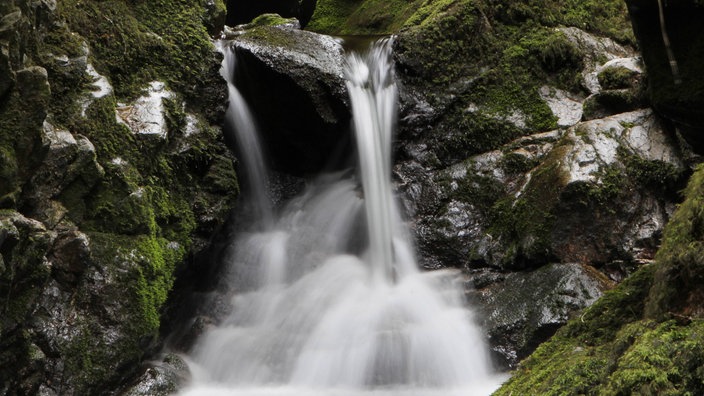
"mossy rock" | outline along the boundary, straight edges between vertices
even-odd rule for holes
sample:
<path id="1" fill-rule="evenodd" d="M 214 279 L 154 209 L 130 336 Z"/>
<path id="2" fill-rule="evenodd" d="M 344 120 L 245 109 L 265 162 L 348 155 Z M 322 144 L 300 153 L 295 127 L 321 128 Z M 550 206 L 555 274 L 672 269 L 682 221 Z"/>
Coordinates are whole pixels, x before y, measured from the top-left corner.
<path id="1" fill-rule="evenodd" d="M 604 297 L 558 332 L 552 339 L 542 345 L 527 359 L 520 366 L 512 378 L 497 391 L 495 395 L 526 394 L 538 393 L 548 395 L 575 394 L 598 395 L 645 394 L 700 394 L 704 389 L 700 376 L 704 371 L 704 324 L 701 320 L 669 321 L 659 322 L 641 319 L 643 312 L 644 302 L 656 268 L 652 265 L 639 271 L 612 292 L 608 292 Z"/>
<path id="2" fill-rule="evenodd" d="M 660 265 L 656 275 L 656 281 L 649 295 L 649 301 L 646 312 L 648 317 L 660 319 L 674 313 L 680 315 L 704 318 L 704 308 L 699 297 L 704 295 L 704 287 L 700 281 L 704 275 L 704 213 L 704 166 L 700 165 L 690 179 L 685 194 L 685 200 L 679 207 L 666 229 L 662 245 L 657 254 L 657 259 Z"/>
<path id="3" fill-rule="evenodd" d="M 639 77 L 639 73 L 623 66 L 619 66 L 615 67 L 608 67 L 598 73 L 597 77 L 602 89 L 608 90 L 617 89 L 624 89 L 633 87 Z"/>
<path id="4" fill-rule="evenodd" d="M 294 25 L 298 23 L 295 18 L 284 18 L 277 14 L 262 14 L 251 21 L 249 24 L 245 25 L 247 29 L 262 26 L 276 26 L 290 24 L 294 24 Z"/>
<path id="5" fill-rule="evenodd" d="M 704 179 L 704 169 L 700 166 L 691 179 L 685 193 L 686 198 L 666 228 L 663 244 L 656 257 L 656 263 L 642 268 L 561 330 L 524 362 L 515 374 L 496 394 L 501 395 L 530 392 L 545 394 L 684 394 L 701 394 L 704 390 L 701 379 L 704 372 L 704 324 L 700 300 L 702 271 L 701 266 L 701 214 Z"/>

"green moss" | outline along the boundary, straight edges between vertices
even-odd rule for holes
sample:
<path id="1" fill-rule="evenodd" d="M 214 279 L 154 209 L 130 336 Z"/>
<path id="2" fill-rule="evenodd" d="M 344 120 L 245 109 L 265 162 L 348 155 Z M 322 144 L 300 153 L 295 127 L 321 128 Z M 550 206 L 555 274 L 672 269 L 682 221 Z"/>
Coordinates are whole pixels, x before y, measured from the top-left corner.
<path id="1" fill-rule="evenodd" d="M 620 1 L 574 0 L 561 1 L 543 0 L 533 0 L 523 1 L 513 0 L 507 1 L 491 0 L 487 2 L 495 8 L 496 18 L 508 24 L 526 24 L 535 23 L 545 26 L 555 26 L 559 25 L 572 26 L 612 38 L 622 43 L 633 44 L 635 40 L 631 30 L 625 3 Z"/>
<path id="2" fill-rule="evenodd" d="M 487 215 L 495 202 L 506 195 L 504 186 L 497 180 L 490 176 L 486 176 L 475 173 L 473 169 L 469 167 L 467 176 L 459 180 L 457 189 L 452 196 L 460 201 L 472 204 L 478 210 L 484 215 Z"/>
<path id="3" fill-rule="evenodd" d="M 504 154 L 499 164 L 502 170 L 507 174 L 511 175 L 520 174 L 524 174 L 540 164 L 538 158 L 529 158 L 524 155 L 512 152 L 509 152 Z"/>
<path id="4" fill-rule="evenodd" d="M 684 326 L 671 321 L 659 324 L 647 321 L 626 327 L 622 332 L 626 332 L 635 339 L 633 343 L 618 360 L 614 371 L 609 378 L 609 383 L 604 390 L 604 394 L 615 395 L 624 394 L 679 395 L 694 395 L 704 393 L 704 383 L 701 375 L 704 370 L 704 322 L 696 321 Z"/>
<path id="5" fill-rule="evenodd" d="M 566 183 L 566 174 L 559 159 L 570 146 L 558 146 L 553 150 L 542 164 L 538 166 L 532 174 L 531 179 L 517 198 L 510 196 L 496 202 L 491 209 L 489 232 L 509 244 L 508 250 L 513 253 L 507 256 L 507 266 L 518 257 L 530 260 L 545 260 L 551 257 L 550 234 L 554 220 L 553 211 L 559 201 L 561 192 Z"/>
<path id="6" fill-rule="evenodd" d="M 288 18 L 284 18 L 277 14 L 262 14 L 254 19 L 248 24 L 248 28 L 251 28 L 261 26 L 274 26 L 281 25 L 293 22 L 295 19 Z"/>
<path id="7" fill-rule="evenodd" d="M 45 256 L 49 249 L 52 241 L 50 235 L 42 230 L 33 228 L 23 220 L 19 221 L 14 220 L 21 217 L 18 213 L 9 210 L 0 212 L 0 235 L 3 239 L 0 248 L 4 268 L 0 275 L 0 318 L 0 333 L 7 331 L 28 319 L 31 315 L 31 309 L 39 296 L 45 284 L 50 280 L 51 268 L 45 261 Z"/>
<path id="8" fill-rule="evenodd" d="M 214 1 L 212 10 L 205 10 L 203 2 L 182 0 L 113 0 L 95 1 L 59 0 L 54 15 L 37 15 L 37 21 L 23 21 L 22 29 L 33 29 L 21 44 L 22 64 L 29 67 L 12 75 L 15 83 L 0 100 L 0 208 L 21 208 L 31 214 L 38 211 L 22 191 L 46 153 L 47 142 L 42 140 L 42 127 L 45 120 L 75 136 L 85 137 L 93 144 L 100 167 L 88 166 L 70 174 L 78 176 L 55 197 L 68 211 L 60 227 L 75 227 L 89 235 L 91 258 L 85 261 L 86 270 L 70 285 L 58 278 L 63 290 L 70 292 L 71 332 L 55 339 L 51 349 L 64 364 L 60 375 L 64 392 L 79 394 L 104 394 L 107 385 L 134 368 L 157 336 L 161 309 L 172 286 L 175 266 L 183 261 L 195 237 L 208 238 L 237 193 L 237 178 L 220 130 L 214 124 L 222 116 L 221 109 L 219 62 L 207 33 L 203 18 L 224 8 L 223 1 Z M 30 316 L 36 312 L 38 299 L 52 276 L 52 268 L 46 264 L 52 234 L 37 228 L 0 234 L 0 350 L 0 367 L 12 361 L 16 368 L 10 375 L 32 376 L 23 383 L 46 383 L 45 368 L 35 361 L 39 359 L 31 346 L 44 336 L 28 328 L 35 326 Z M 116 120 L 116 112 L 128 111 L 131 100 L 141 95 L 148 83 L 162 80 L 174 95 L 164 102 L 168 133 L 164 139 L 136 134 Z M 92 79 L 85 70 L 85 57 L 111 83 L 115 93 L 92 101 L 83 114 L 82 99 L 90 95 Z M 14 214 L 0 210 L 0 222 Z M 19 389 L 20 393 L 36 394 L 36 388 Z M 39 20 L 51 19 L 51 23 L 39 26 Z M 48 84 L 40 66 L 48 71 Z"/>
<path id="9" fill-rule="evenodd" d="M 622 89 L 631 87 L 633 85 L 633 81 L 638 75 L 638 73 L 627 68 L 623 67 L 609 67 L 600 72 L 597 77 L 600 85 L 602 89 Z"/>
<path id="10" fill-rule="evenodd" d="M 704 277 L 704 209 L 704 166 L 700 165 L 692 176 L 685 191 L 685 200 L 678 208 L 676 212 L 666 227 L 661 248 L 657 253 L 656 258 L 661 265 L 655 277 L 657 281 L 650 293 L 650 298 L 647 312 L 649 317 L 660 318 L 672 313 L 704 317 L 704 312 L 701 307 L 701 299 L 704 295 L 704 285 L 701 281 Z"/>
<path id="11" fill-rule="evenodd" d="M 662 246 L 656 256 L 656 264 L 643 267 L 612 291 L 606 294 L 578 318 L 569 323 L 525 361 L 511 379 L 495 394 L 499 395 L 536 393 L 541 394 L 580 394 L 570 384 L 585 384 L 584 394 L 605 395 L 648 394 L 696 395 L 704 393 L 704 383 L 701 379 L 704 372 L 704 324 L 700 301 L 704 293 L 702 288 L 704 247 L 704 210 L 704 166 L 700 166 L 692 177 L 685 192 L 686 199 L 680 206 L 666 228 Z M 590 369 L 575 371 L 579 366 Z"/>
<path id="12" fill-rule="evenodd" d="M 547 342 L 539 346 L 533 354 L 523 362 L 508 382 L 497 391 L 494 395 L 527 394 L 556 395 L 587 394 L 600 394 L 597 386 L 606 381 L 620 355 L 627 349 L 629 345 L 622 345 L 629 339 L 620 334 L 621 326 L 639 321 L 644 307 L 644 300 L 653 278 L 654 266 L 646 266 L 634 274 L 613 290 L 608 292 L 580 316 L 572 320 Z"/>
<path id="13" fill-rule="evenodd" d="M 550 341 L 542 346 L 523 364 L 516 375 L 494 395 L 525 394 L 558 395 L 699 395 L 704 389 L 701 376 L 704 371 L 704 322 L 696 321 L 686 324 L 678 324 L 673 321 L 661 323 L 649 321 L 637 321 L 624 326 L 604 345 L 593 347 L 565 338 L 560 332 Z"/>
<path id="14" fill-rule="evenodd" d="M 201 18 L 203 11 L 198 3 L 176 0 L 160 0 L 130 4 L 124 1 L 112 0 L 97 2 L 83 2 L 75 0 L 64 0 L 59 3 L 58 14 L 67 20 L 69 28 L 87 40 L 93 52 L 91 57 L 97 70 L 111 81 L 119 98 L 135 98 L 148 82 L 158 79 L 165 81 L 188 97 L 195 95 L 193 88 L 207 73 L 213 49 Z"/>
<path id="15" fill-rule="evenodd" d="M 350 33 L 388 33 L 394 26 L 400 26 L 396 50 L 400 72 L 406 82 L 430 93 L 427 98 L 431 106 L 442 109 L 449 117 L 434 129 L 450 138 L 438 143 L 438 156 L 442 161 L 461 160 L 474 153 L 494 149 L 511 139 L 527 132 L 544 131 L 557 128 L 556 118 L 538 93 L 540 86 L 548 85 L 572 91 L 581 91 L 582 54 L 556 27 L 563 25 L 574 26 L 618 39 L 623 42 L 633 42 L 625 6 L 621 1 L 507 1 L 461 0 L 386 2 L 382 5 L 374 1 L 339 1 L 320 1 L 310 26 L 313 30 Z M 356 17 L 362 8 L 374 18 L 365 17 L 376 29 L 361 25 Z M 479 107 L 479 111 L 466 111 L 469 104 Z M 465 152 L 465 157 L 457 157 L 458 152 Z"/>
<path id="16" fill-rule="evenodd" d="M 521 135 L 520 129 L 514 125 L 480 112 L 472 112 L 466 113 L 458 111 L 452 111 L 449 116 L 447 122 L 452 129 L 445 134 L 435 134 L 429 138 L 436 140 L 434 145 L 439 156 L 447 162 L 462 160 L 471 155 L 489 151 Z"/>
<path id="17" fill-rule="evenodd" d="M 357 0 L 322 0 L 317 2 L 315 11 L 306 29 L 322 33 L 340 35 L 351 34 L 390 34 L 396 32 L 415 11 L 422 0 L 369 0 L 365 1 Z"/>
<path id="18" fill-rule="evenodd" d="M 135 331 L 148 335 L 155 336 L 159 325 L 159 313 L 167 296 L 173 282 L 173 271 L 176 265 L 183 259 L 187 246 L 160 237 L 144 235 L 133 237 L 128 237 L 106 234 L 99 234 L 91 233 L 90 237 L 94 244 L 101 244 L 96 253 L 96 259 L 103 262 L 107 268 L 113 267 L 117 271 L 121 266 L 128 265 L 127 272 L 123 275 L 128 278 L 121 285 L 130 285 L 131 290 L 129 294 L 133 300 L 127 306 L 135 316 L 130 327 Z"/>
<path id="19" fill-rule="evenodd" d="M 60 345 L 65 358 L 66 370 L 64 374 L 74 379 L 72 384 L 78 393 L 91 394 L 96 392 L 96 385 L 102 386 L 115 377 L 112 364 L 118 362 L 137 366 L 144 352 L 143 348 L 157 338 L 160 321 L 160 312 L 173 283 L 173 274 L 175 266 L 182 261 L 186 251 L 184 247 L 162 238 L 146 235 L 128 236 L 98 233 L 88 233 L 91 243 L 91 259 L 112 281 L 101 288 L 101 299 L 120 301 L 120 305 L 113 305 L 110 314 L 126 322 L 120 327 L 121 337 L 114 339 L 105 338 L 104 330 L 96 320 L 80 320 L 73 325 L 77 332 L 67 341 Z M 89 294 L 77 295 L 74 302 L 79 308 L 94 309 L 91 305 L 96 297 Z"/>
<path id="20" fill-rule="evenodd" d="M 662 196 L 677 199 L 677 193 L 683 185 L 686 174 L 685 170 L 663 161 L 655 160 L 647 160 L 639 156 L 630 153 L 622 147 L 619 147 L 618 152 L 619 158 L 626 166 L 626 172 L 630 179 Z"/>
<path id="21" fill-rule="evenodd" d="M 562 193 L 563 200 L 571 203 L 580 205 L 593 211 L 607 212 L 610 215 L 615 215 L 618 208 L 614 206 L 614 203 L 632 188 L 632 181 L 628 180 L 626 172 L 621 166 L 616 165 L 612 165 L 603 168 L 598 172 L 594 174 L 595 181 L 581 181 L 570 183 Z"/>
<path id="22" fill-rule="evenodd" d="M 36 69 L 32 72 L 23 71 L 22 92 L 14 88 L 0 103 L 0 156 L 3 160 L 0 164 L 0 208 L 15 208 L 20 198 L 22 182 L 32 176 L 34 169 L 42 159 L 42 151 L 36 149 L 41 147 L 41 133 L 51 95 L 49 87 Z"/>

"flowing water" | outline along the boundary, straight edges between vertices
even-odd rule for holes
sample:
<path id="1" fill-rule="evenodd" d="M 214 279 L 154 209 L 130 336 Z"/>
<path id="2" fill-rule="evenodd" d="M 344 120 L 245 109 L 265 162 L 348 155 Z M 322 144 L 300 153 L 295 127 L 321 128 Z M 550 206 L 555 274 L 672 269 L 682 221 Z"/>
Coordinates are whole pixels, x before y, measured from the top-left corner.
<path id="1" fill-rule="evenodd" d="M 388 41 L 382 41 L 363 55 L 348 55 L 346 69 L 358 150 L 359 173 L 343 172 L 321 176 L 273 217 L 266 203 L 260 207 L 272 217 L 236 237 L 231 272 L 232 281 L 247 287 L 232 298 L 231 311 L 219 325 L 202 336 L 189 359 L 194 380 L 184 395 L 346 395 L 487 395 L 499 385 L 500 378 L 493 374 L 481 332 L 472 322 L 471 312 L 466 309 L 455 273 L 443 271 L 419 272 L 410 242 L 395 203 L 391 186 L 391 145 L 396 116 L 397 96 Z M 236 90 L 231 84 L 230 117 L 237 118 L 237 142 L 256 141 L 256 131 Z M 264 180 L 265 170 L 249 169 L 264 164 L 258 160 L 245 160 L 250 181 Z M 232 76 L 233 59 L 227 55 L 224 67 L 227 77 Z M 264 184 L 254 193 L 251 198 L 266 201 Z"/>

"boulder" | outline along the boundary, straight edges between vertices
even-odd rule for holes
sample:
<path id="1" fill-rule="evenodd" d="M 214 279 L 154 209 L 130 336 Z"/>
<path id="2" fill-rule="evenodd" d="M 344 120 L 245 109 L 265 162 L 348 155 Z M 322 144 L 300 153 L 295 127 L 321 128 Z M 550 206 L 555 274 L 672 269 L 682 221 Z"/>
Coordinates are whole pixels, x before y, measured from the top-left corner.
<path id="1" fill-rule="evenodd" d="M 275 13 L 287 18 L 292 17 L 296 18 L 300 21 L 302 26 L 305 26 L 311 18 L 316 6 L 316 0 L 227 0 L 227 25 L 232 26 L 249 22 L 259 15 L 270 13 Z"/>
<path id="2" fill-rule="evenodd" d="M 238 192 L 233 156 L 228 150 L 218 123 L 224 118 L 226 86 L 218 72 L 221 63 L 203 25 L 201 4 L 135 4 L 119 1 L 86 4 L 62 3 L 60 15 L 53 0 L 11 0 L 0 5 L 0 237 L 0 394 L 110 394 L 130 375 L 137 372 L 145 355 L 154 352 L 159 341 L 160 316 L 178 268 L 186 265 L 186 258 L 204 248 L 216 230 L 225 222 Z M 140 114 L 120 124 L 117 116 L 118 101 L 138 109 Z"/>
<path id="3" fill-rule="evenodd" d="M 524 358 L 540 344 L 551 337 L 557 329 L 562 326 L 578 312 L 594 303 L 603 293 L 614 284 L 592 267 L 571 263 L 564 264 L 549 264 L 533 271 L 502 274 L 486 270 L 478 271 L 470 275 L 471 279 L 468 295 L 472 303 L 479 308 L 478 316 L 483 319 L 481 325 L 488 334 L 495 361 L 500 367 L 515 369 L 518 362 Z"/>
<path id="4" fill-rule="evenodd" d="M 305 174 L 319 170 L 333 160 L 339 160 L 334 154 L 349 151 L 349 115 L 347 95 L 343 75 L 343 51 L 341 43 L 331 37 L 297 29 L 289 25 L 274 26 L 260 26 L 240 32 L 231 43 L 236 55 L 235 83 L 249 105 L 275 167 L 293 174 Z"/>

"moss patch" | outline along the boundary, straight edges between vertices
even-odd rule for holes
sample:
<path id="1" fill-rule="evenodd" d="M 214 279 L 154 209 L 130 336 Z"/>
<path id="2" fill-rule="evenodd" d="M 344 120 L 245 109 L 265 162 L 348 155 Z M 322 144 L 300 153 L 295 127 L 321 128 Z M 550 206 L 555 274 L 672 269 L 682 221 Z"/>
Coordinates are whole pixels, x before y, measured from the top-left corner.
<path id="1" fill-rule="evenodd" d="M 515 261 L 521 262 L 538 260 L 542 262 L 552 257 L 550 242 L 550 233 L 555 219 L 553 212 L 559 200 L 562 190 L 566 184 L 566 175 L 560 160 L 565 150 L 570 148 L 566 145 L 555 147 L 543 163 L 536 168 L 532 174 L 530 181 L 518 197 L 507 196 L 497 201 L 491 208 L 489 233 L 506 241 L 508 253 L 506 258 L 509 262 L 503 263 L 509 266 Z"/>
<path id="2" fill-rule="evenodd" d="M 115 318 L 111 316 L 90 321 L 82 316 L 74 326 L 78 331 L 68 341 L 60 345 L 66 361 L 66 374 L 73 379 L 73 387 L 80 393 L 93 393 L 97 384 L 103 385 L 115 379 L 115 364 L 119 362 L 123 364 L 138 365 L 146 347 L 157 338 L 160 321 L 160 313 L 173 283 L 173 272 L 176 265 L 184 258 L 186 248 L 162 238 L 146 235 L 130 237 L 115 234 L 89 233 L 92 249 L 91 256 L 93 263 L 111 281 L 100 289 L 101 296 L 94 295 L 87 291 L 76 296 L 75 303 L 78 309 L 92 310 L 96 300 L 109 307 L 110 314 L 129 319 L 121 329 L 123 335 L 116 339 L 107 338 L 101 326 Z M 124 370 L 124 366 L 117 369 Z"/>
<path id="3" fill-rule="evenodd" d="M 573 26 L 629 44 L 634 42 L 625 6 L 621 1 L 517 1 L 460 0 L 388 2 L 379 5 L 374 1 L 322 0 L 308 28 L 327 33 L 364 34 L 398 32 L 395 48 L 397 69 L 407 87 L 424 92 L 429 103 L 441 115 L 432 127 L 437 156 L 445 165 L 465 159 L 472 154 L 497 148 L 516 137 L 530 132 L 545 131 L 556 128 L 556 118 L 538 93 L 540 86 L 547 85 L 574 92 L 581 90 L 582 53 L 555 27 Z M 374 17 L 356 18 L 363 10 Z"/>
<path id="4" fill-rule="evenodd" d="M 527 394 L 559 395 L 566 394 L 600 394 L 596 387 L 608 378 L 610 365 L 614 365 L 612 353 L 623 354 L 626 348 L 612 349 L 611 342 L 616 344 L 621 326 L 639 321 L 644 307 L 644 300 L 653 278 L 654 266 L 647 266 L 634 274 L 612 291 L 608 292 L 578 318 L 574 319 L 556 333 L 550 340 L 538 347 L 534 353 L 522 363 L 511 379 L 498 390 L 496 395 Z"/>
<path id="5" fill-rule="evenodd" d="M 704 224 L 704 166 L 700 165 L 691 178 L 685 193 L 685 200 L 679 207 L 666 228 L 662 246 L 658 252 L 656 258 L 660 264 L 656 277 L 656 282 L 650 293 L 649 302 L 647 309 L 648 316 L 654 318 L 662 318 L 671 313 L 699 317 L 704 317 L 704 309 L 701 303 L 704 293 Z"/>
<path id="6" fill-rule="evenodd" d="M 362 34 L 390 34 L 396 32 L 413 13 L 422 2 L 421 0 L 410 1 L 406 0 L 369 0 L 365 1 L 357 0 L 327 0 L 318 1 L 311 22 L 307 25 L 307 29 L 318 32 L 337 35 Z"/>
<path id="7" fill-rule="evenodd" d="M 98 72 L 107 76 L 115 88 L 117 96 L 121 98 L 135 98 L 147 83 L 156 79 L 165 80 L 168 84 L 188 97 L 196 95 L 193 89 L 208 73 L 209 65 L 208 61 L 212 59 L 212 47 L 205 27 L 202 22 L 202 10 L 199 3 L 176 0 L 139 1 L 133 4 L 118 0 L 95 2 L 85 2 L 74 0 L 61 0 L 57 14 L 66 19 L 71 30 L 79 34 L 88 41 L 93 52 L 91 57 Z"/>

